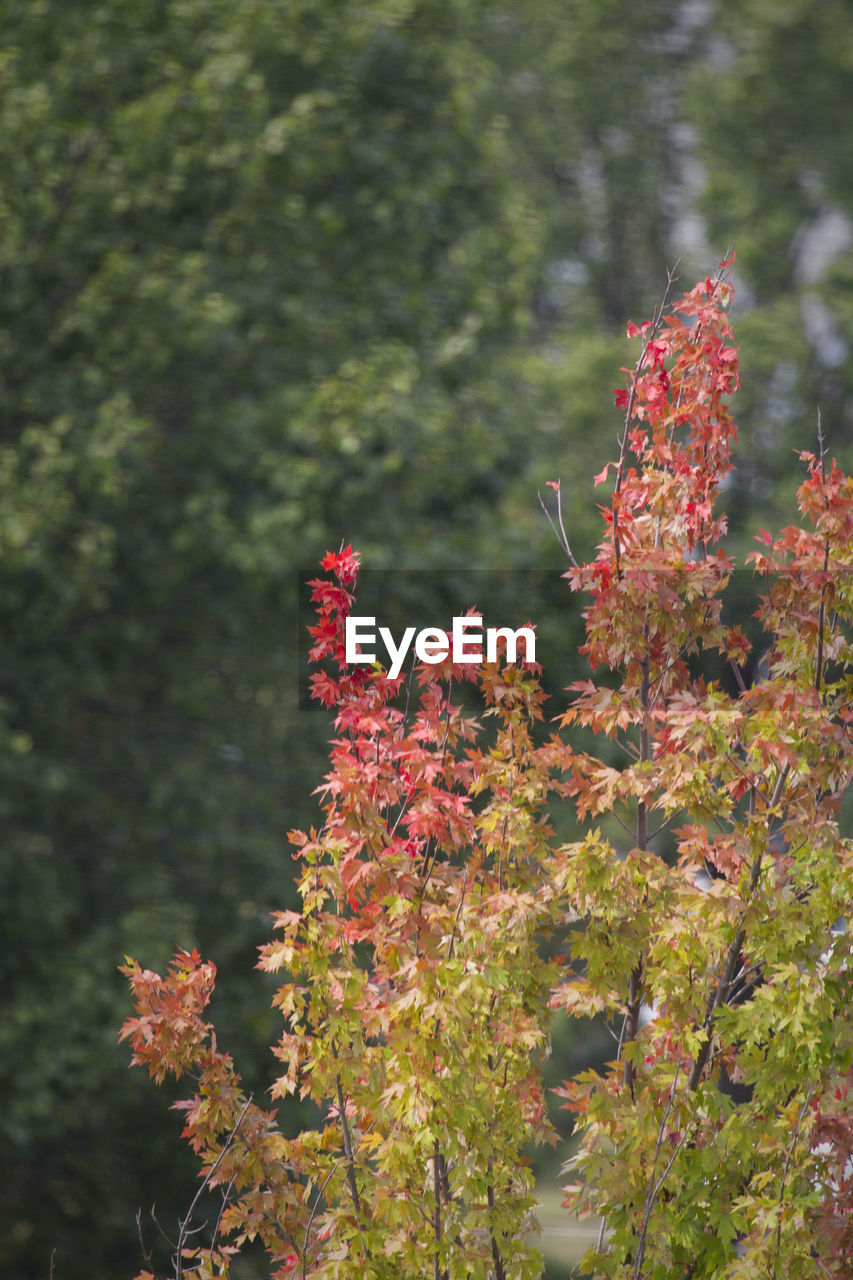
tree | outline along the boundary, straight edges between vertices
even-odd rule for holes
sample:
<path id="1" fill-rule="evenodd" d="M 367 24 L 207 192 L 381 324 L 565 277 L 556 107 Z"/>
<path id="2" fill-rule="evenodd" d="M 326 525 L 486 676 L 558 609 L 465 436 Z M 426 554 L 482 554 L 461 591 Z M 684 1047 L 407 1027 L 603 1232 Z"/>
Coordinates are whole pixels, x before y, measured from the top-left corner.
<path id="1" fill-rule="evenodd" d="M 180 954 L 166 978 L 127 962 L 137 1010 L 122 1031 L 154 1077 L 195 1071 L 199 1089 L 182 1103 L 186 1136 L 202 1159 L 203 1185 L 224 1190 L 212 1244 L 188 1246 L 189 1214 L 172 1259 L 176 1274 L 210 1274 L 247 1240 L 260 1236 L 281 1276 L 523 1276 L 536 1274 L 537 1258 L 525 1240 L 533 1198 L 520 1151 L 530 1136 L 548 1137 L 539 1076 L 552 1010 L 608 1019 L 618 1046 L 613 1061 L 568 1082 L 559 1091 L 578 1119 L 580 1141 L 568 1203 L 602 1215 L 599 1245 L 585 1260 L 594 1275 L 631 1277 L 844 1275 L 850 1245 L 838 1215 L 849 1194 L 850 1113 L 846 1094 L 853 1056 L 848 935 L 839 927 L 853 909 L 853 848 L 838 832 L 838 805 L 853 768 L 849 624 L 853 621 L 853 483 L 820 451 L 808 455 L 799 508 L 813 527 L 762 535 L 753 562 L 766 587 L 759 614 L 770 641 L 764 679 L 749 685 L 742 676 L 750 645 L 722 613 L 733 563 L 720 547 L 727 521 L 716 510 L 736 432 L 727 403 L 739 380 L 729 318 L 731 261 L 630 334 L 642 348 L 616 398 L 625 419 L 615 473 L 603 540 L 593 561 L 578 562 L 556 511 L 573 589 L 588 593 L 585 650 L 594 678 L 577 683 L 562 726 L 585 726 L 607 741 L 606 760 L 553 737 L 538 747 L 532 737 L 541 697 L 524 666 L 420 666 L 406 680 L 344 662 L 343 621 L 352 608 L 357 562 L 348 547 L 325 558 L 333 579 L 316 581 L 315 695 L 336 711 L 323 829 L 294 835 L 303 861 L 302 910 L 279 915 L 282 940 L 263 949 L 261 968 L 288 973 L 275 999 L 285 1018 L 276 1096 L 300 1090 L 319 1105 L 318 1125 L 288 1140 L 245 1093 L 203 1016 L 215 972 L 196 955 Z M 555 847 L 542 816 L 549 770 L 587 828 L 580 839 Z M 454 702 L 458 682 L 476 678 L 496 734 L 487 752 L 469 746 L 478 728 Z M 571 961 L 547 956 L 569 925 Z"/>
<path id="2" fill-rule="evenodd" d="M 732 532 L 749 537 L 749 509 L 759 508 L 763 522 L 784 520 L 798 483 L 793 465 L 804 415 L 821 405 L 828 449 L 850 470 L 851 387 L 847 370 L 851 336 L 851 200 L 849 112 L 838 107 L 850 103 L 851 83 L 846 48 L 848 17 L 845 6 L 832 0 L 818 9 L 799 1 L 771 7 L 756 0 L 717 0 L 707 13 L 707 39 L 690 72 L 684 114 L 696 132 L 694 158 L 704 177 L 696 208 L 706 218 L 709 237 L 735 241 L 748 309 L 739 324 L 745 389 L 738 416 L 747 433 L 739 457 Z"/>
<path id="3" fill-rule="evenodd" d="M 842 1275 L 844 1260 L 817 1240 L 816 1219 L 833 1181 L 818 1139 L 820 1110 L 850 1063 L 848 938 L 836 925 L 849 916 L 853 886 L 850 843 L 839 835 L 836 812 L 850 777 L 850 544 L 853 486 L 823 454 L 802 454 L 809 470 L 798 500 L 813 529 L 788 528 L 752 557 L 767 586 L 759 614 L 770 643 L 766 677 L 749 688 L 740 674 L 748 649 L 741 630 L 722 621 L 723 590 L 734 567 L 719 547 L 726 520 L 713 512 L 735 432 L 726 401 L 737 385 L 737 355 L 723 310 L 731 288 L 724 274 L 705 282 L 639 332 L 642 354 L 617 397 L 626 419 L 605 540 L 594 563 L 571 570 L 573 586 L 591 591 L 586 646 L 590 662 L 617 677 L 581 683 L 563 722 L 588 724 L 621 748 L 622 764 L 563 749 L 564 789 L 586 817 L 614 816 L 630 835 L 627 853 L 595 828 L 564 851 L 566 890 L 586 919 L 576 950 L 576 975 L 556 999 L 574 1014 L 604 1012 L 618 1023 L 618 1053 L 601 1078 L 593 1073 L 566 1085 L 565 1100 L 584 1120 L 576 1203 L 603 1213 L 600 1246 L 588 1263 L 598 1275 L 815 1275 L 818 1258 Z M 698 672 L 694 662 L 711 654 L 732 665 L 733 689 Z M 660 842 L 667 829 L 673 834 L 668 858 Z M 728 1083 L 744 1087 L 737 1102 Z"/>
<path id="4" fill-rule="evenodd" d="M 289 975 L 274 998 L 287 1026 L 274 1052 L 284 1065 L 272 1097 L 301 1093 L 319 1108 L 319 1124 L 289 1141 L 248 1097 L 202 1016 L 216 971 L 196 954 L 179 954 L 165 979 L 131 961 L 125 966 L 138 1011 L 122 1031 L 155 1078 L 192 1072 L 199 1092 L 179 1105 L 186 1115 L 184 1135 L 202 1158 L 204 1185 L 225 1190 L 211 1249 L 194 1244 L 196 1225 L 188 1214 L 173 1248 L 175 1274 L 217 1274 L 235 1248 L 259 1236 L 281 1276 L 410 1275 L 428 1269 L 435 1278 L 537 1275 L 539 1258 L 526 1241 L 534 1203 L 523 1146 L 549 1129 L 536 1066 L 547 1040 L 547 1001 L 557 971 L 537 952 L 537 937 L 556 909 L 543 854 L 548 831 L 541 819 L 546 777 L 530 737 L 541 699 L 535 679 L 521 666 L 423 665 L 392 681 L 381 667 L 349 669 L 345 661 L 344 622 L 351 610 L 358 562 L 349 547 L 324 559 L 333 579 L 313 583 L 318 612 L 312 656 L 333 668 L 313 675 L 314 694 L 336 713 L 323 829 L 292 834 L 302 862 L 302 910 L 279 913 L 280 940 L 263 949 L 260 968 Z M 479 727 L 456 702 L 456 686 L 477 677 L 495 734 L 488 752 L 472 748 Z M 407 711 L 392 705 L 405 685 Z M 220 1229 L 235 1242 L 224 1246 L 215 1238 Z"/>

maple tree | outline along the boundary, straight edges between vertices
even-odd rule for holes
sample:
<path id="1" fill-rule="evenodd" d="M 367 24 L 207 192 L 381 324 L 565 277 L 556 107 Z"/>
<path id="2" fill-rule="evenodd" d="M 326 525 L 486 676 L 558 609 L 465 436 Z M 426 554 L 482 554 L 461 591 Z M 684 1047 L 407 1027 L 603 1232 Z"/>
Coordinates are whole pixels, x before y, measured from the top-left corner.
<path id="1" fill-rule="evenodd" d="M 583 1131 L 571 1204 L 603 1215 L 598 1247 L 586 1261 L 594 1274 L 606 1276 L 808 1276 L 843 1271 L 851 1255 L 824 1246 L 844 1183 L 844 1124 L 831 1136 L 825 1100 L 851 1062 L 849 940 L 838 924 L 850 915 L 853 859 L 838 827 L 839 801 L 851 772 L 850 646 L 853 483 L 823 456 L 802 454 L 809 471 L 798 498 L 811 529 L 788 528 L 751 557 L 766 586 L 759 613 L 769 643 L 763 679 L 748 686 L 741 671 L 750 649 L 740 629 L 724 622 L 723 593 L 734 566 L 720 546 L 726 525 L 713 503 L 728 472 L 735 431 L 727 401 L 737 385 L 737 356 L 726 311 L 733 290 L 724 268 L 634 333 L 642 354 L 616 397 L 626 416 L 605 538 L 594 561 L 569 570 L 573 588 L 590 592 L 586 650 L 591 666 L 618 673 L 619 682 L 583 681 L 561 722 L 591 726 L 619 750 L 615 764 L 554 743 L 554 755 L 581 818 L 616 818 L 628 837 L 628 852 L 595 827 L 561 853 L 565 892 L 583 914 L 573 974 L 555 995 L 555 1003 L 577 1016 L 605 1012 L 618 1028 L 618 1052 L 603 1074 L 585 1073 L 562 1090 Z M 690 664 L 714 654 L 732 680 L 703 678 Z M 672 857 L 661 856 L 668 830 Z"/>
<path id="2" fill-rule="evenodd" d="M 230 1059 L 219 1051 L 204 1013 L 215 971 L 195 954 L 179 954 L 166 979 L 128 963 L 138 1011 L 122 1032 L 133 1037 L 134 1061 L 147 1063 L 154 1075 L 194 1073 L 199 1090 L 184 1104 L 185 1135 L 202 1157 L 205 1186 L 227 1190 L 217 1230 L 232 1240 L 202 1251 L 184 1238 L 175 1243 L 175 1274 L 216 1275 L 243 1241 L 260 1237 L 283 1277 L 420 1274 L 427 1256 L 433 1276 L 535 1276 L 540 1259 L 527 1240 L 534 1209 L 532 1178 L 522 1147 L 549 1129 L 538 1071 L 548 1040 L 548 999 L 557 968 L 539 956 L 536 939 L 558 908 L 547 870 L 548 829 L 542 816 L 548 776 L 531 737 L 542 703 L 535 672 L 522 665 L 424 665 L 393 681 L 378 667 L 345 667 L 344 621 L 352 606 L 358 559 L 347 547 L 323 560 L 332 577 L 312 583 L 319 614 L 311 657 L 327 666 L 313 676 L 313 693 L 336 714 L 323 829 L 291 833 L 301 864 L 302 911 L 279 913 L 280 939 L 263 949 L 261 968 L 289 975 L 274 999 L 287 1025 L 275 1052 L 283 1064 L 274 1097 L 298 1091 L 321 1107 L 321 1125 L 286 1141 L 272 1117 L 244 1096 Z M 474 745 L 481 725 L 464 715 L 453 689 L 476 679 L 494 732 L 485 750 Z M 404 686 L 407 710 L 394 704 Z"/>
<path id="3" fill-rule="evenodd" d="M 324 557 L 328 577 L 314 581 L 313 694 L 335 714 L 322 828 L 292 835 L 300 857 L 302 910 L 278 914 L 279 938 L 264 948 L 259 967 L 285 976 L 274 1001 L 285 1019 L 274 1098 L 298 1092 L 318 1105 L 319 1124 L 291 1138 L 247 1094 L 205 1015 L 216 971 L 196 954 L 179 953 L 165 978 L 127 961 L 137 1011 L 121 1032 L 154 1076 L 191 1074 L 197 1087 L 182 1103 L 185 1136 L 202 1159 L 202 1189 L 221 1193 L 211 1241 L 199 1246 L 191 1206 L 174 1247 L 174 1275 L 220 1276 L 246 1241 L 262 1239 L 278 1277 L 529 1277 L 542 1267 L 531 1240 L 535 1203 L 525 1144 L 551 1138 L 541 1080 L 553 1013 L 608 1019 L 618 1045 L 611 1063 L 568 1081 L 557 1091 L 576 1117 L 579 1141 L 566 1206 L 601 1216 L 600 1239 L 583 1263 L 592 1275 L 640 1278 L 849 1275 L 853 1044 L 847 920 L 853 899 L 853 856 L 839 829 L 839 805 L 853 766 L 849 625 L 853 609 L 853 482 L 820 452 L 808 455 L 798 503 L 810 527 L 763 535 L 753 565 L 765 588 L 758 614 L 769 643 L 760 681 L 745 680 L 750 644 L 723 611 L 733 563 L 721 546 L 727 523 L 714 505 L 730 468 L 735 429 L 727 402 L 738 383 L 728 262 L 674 304 L 666 297 L 650 322 L 628 328 L 642 349 L 616 399 L 625 416 L 619 457 L 595 479 L 615 475 L 603 540 L 591 562 L 578 563 L 563 528 L 558 482 L 556 528 L 570 561 L 570 587 L 588 595 L 585 650 L 592 678 L 575 684 L 558 732 L 539 742 L 542 696 L 534 668 L 503 663 L 416 665 L 395 681 L 379 666 L 346 667 L 343 625 L 353 606 L 359 558 L 348 547 Z M 550 792 L 571 802 L 585 829 L 580 839 L 557 845 L 546 820 Z M 576 748 L 562 729 L 591 728 L 605 743 L 602 758 Z M 477 687 L 483 715 L 464 712 L 465 690 Z M 571 959 L 551 954 L 570 926 Z"/>

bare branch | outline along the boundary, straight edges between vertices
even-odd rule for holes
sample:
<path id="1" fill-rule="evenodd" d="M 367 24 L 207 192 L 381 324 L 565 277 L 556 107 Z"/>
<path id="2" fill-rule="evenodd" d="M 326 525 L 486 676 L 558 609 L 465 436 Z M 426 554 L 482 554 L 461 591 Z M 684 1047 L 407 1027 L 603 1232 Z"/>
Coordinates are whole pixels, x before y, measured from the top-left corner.
<path id="1" fill-rule="evenodd" d="M 541 492 L 537 490 L 539 502 L 557 539 L 573 567 L 578 568 L 578 563 L 571 549 L 562 518 L 560 483 L 558 479 L 556 486 L 557 502 L 557 514 L 559 526 L 558 530 L 542 497 Z"/>

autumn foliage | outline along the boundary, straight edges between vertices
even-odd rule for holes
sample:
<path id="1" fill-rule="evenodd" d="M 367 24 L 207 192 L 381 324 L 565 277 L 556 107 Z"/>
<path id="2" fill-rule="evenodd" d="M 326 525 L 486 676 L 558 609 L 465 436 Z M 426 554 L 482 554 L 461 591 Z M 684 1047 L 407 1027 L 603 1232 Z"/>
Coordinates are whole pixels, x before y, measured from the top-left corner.
<path id="1" fill-rule="evenodd" d="M 179 955 L 166 980 L 128 964 L 139 1016 L 126 1024 L 135 1058 L 158 1076 L 192 1070 L 200 1079 L 200 1091 L 184 1106 L 185 1136 L 201 1154 L 208 1186 L 229 1189 L 218 1231 L 235 1245 L 260 1235 L 280 1276 L 420 1275 L 426 1257 L 435 1276 L 537 1275 L 539 1259 L 527 1240 L 535 1206 L 524 1143 L 549 1131 L 538 1071 L 548 1044 L 548 997 L 558 972 L 538 956 L 537 939 L 558 910 L 547 867 L 548 829 L 542 817 L 547 778 L 530 736 L 542 700 L 534 674 L 520 665 L 423 667 L 394 682 L 379 668 L 345 668 L 343 623 L 352 605 L 359 559 L 347 548 L 322 562 L 330 576 L 311 584 L 318 614 L 311 657 L 324 668 L 313 676 L 313 694 L 335 713 L 331 768 L 323 786 L 325 821 L 321 830 L 291 833 L 301 867 L 302 911 L 277 916 L 278 939 L 263 949 L 260 968 L 287 974 L 275 1000 L 286 1026 L 275 1052 L 282 1066 L 273 1096 L 297 1093 L 316 1102 L 324 1119 L 319 1127 L 285 1142 L 270 1116 L 247 1101 L 202 1016 L 214 972 L 195 955 Z M 478 683 L 484 721 L 494 724 L 487 751 L 475 746 L 482 725 L 463 715 L 454 693 L 471 680 Z M 177 1269 L 204 1276 L 227 1264 L 228 1249 L 221 1245 L 174 1260 Z"/>
<path id="2" fill-rule="evenodd" d="M 853 899 L 853 855 L 838 825 L 853 758 L 849 628 L 853 614 L 853 483 L 819 450 L 807 455 L 798 505 L 807 527 L 762 535 L 752 566 L 764 589 L 759 612 L 766 652 L 757 679 L 746 637 L 725 610 L 732 570 L 719 503 L 736 435 L 728 403 L 739 382 L 727 264 L 630 334 L 641 350 L 615 400 L 625 417 L 619 456 L 596 480 L 614 479 L 595 558 L 577 562 L 556 511 L 572 590 L 584 593 L 589 679 L 577 683 L 551 737 L 537 733 L 543 703 L 535 669 L 504 664 L 415 666 L 395 682 L 379 666 L 346 668 L 342 626 L 354 603 L 359 559 L 348 547 L 326 556 L 314 590 L 313 693 L 335 716 L 320 828 L 292 834 L 300 866 L 301 911 L 280 913 L 259 967 L 283 975 L 275 1000 L 284 1020 L 274 1098 L 296 1093 L 316 1103 L 321 1122 L 292 1139 L 247 1095 L 205 1016 L 216 970 L 195 954 L 179 953 L 165 978 L 127 962 L 137 1012 L 122 1031 L 153 1076 L 189 1074 L 195 1085 L 182 1107 L 185 1136 L 201 1158 L 202 1188 L 220 1195 L 211 1235 L 202 1248 L 189 1212 L 173 1254 L 174 1275 L 221 1276 L 245 1241 L 262 1239 L 275 1277 L 534 1277 L 540 1272 L 527 1144 L 552 1138 L 541 1081 L 553 1014 L 606 1019 L 614 1033 L 613 1061 L 568 1082 L 557 1092 L 577 1119 L 566 1206 L 599 1216 L 602 1230 L 585 1266 L 594 1276 L 653 1278 L 850 1275 L 853 1128 L 850 946 L 845 928 Z M 547 805 L 571 804 L 583 836 L 558 846 L 547 823 Z M 595 731 L 600 757 L 572 745 L 574 726 Z M 569 928 L 571 956 L 553 958 Z M 475 693 L 481 712 L 464 711 Z"/>

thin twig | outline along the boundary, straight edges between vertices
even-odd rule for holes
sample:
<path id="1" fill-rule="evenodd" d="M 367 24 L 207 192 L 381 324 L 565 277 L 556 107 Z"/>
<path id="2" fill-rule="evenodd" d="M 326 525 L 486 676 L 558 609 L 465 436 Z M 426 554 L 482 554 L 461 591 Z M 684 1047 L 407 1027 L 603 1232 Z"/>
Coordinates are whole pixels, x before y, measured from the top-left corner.
<path id="1" fill-rule="evenodd" d="M 306 1280 L 306 1272 L 311 1230 L 313 1222 L 329 1182 L 340 1167 L 342 1161 L 339 1157 L 328 1172 L 318 1189 L 310 1210 L 308 1219 L 305 1229 L 303 1245 L 301 1252 L 293 1241 L 289 1241 L 293 1246 L 295 1252 L 301 1256 L 301 1280 Z M 370 1133 L 377 1121 L 375 1118 L 363 1132 L 363 1137 Z"/>
<path id="2" fill-rule="evenodd" d="M 143 1258 L 146 1267 L 150 1266 L 152 1261 L 152 1254 L 151 1250 L 147 1248 L 145 1244 L 142 1226 L 142 1209 L 138 1208 L 136 1216 L 137 1231 Z M 154 1209 L 152 1205 L 152 1218 Z"/>
<path id="3" fill-rule="evenodd" d="M 633 371 L 623 430 L 619 446 L 620 453 L 613 495 L 612 520 L 614 554 L 616 566 L 617 578 L 622 578 L 621 557 L 618 524 L 618 501 L 623 483 L 629 430 L 636 397 L 639 376 L 650 345 L 657 336 L 676 276 L 679 259 L 667 273 L 667 283 L 663 297 L 655 310 L 648 335 L 644 341 L 641 353 Z"/>
<path id="4" fill-rule="evenodd" d="M 151 1219 L 163 1239 L 174 1252 L 176 1247 L 175 1243 L 167 1234 L 165 1230 L 160 1223 L 156 1215 L 156 1204 L 153 1204 L 150 1213 Z"/>
<path id="5" fill-rule="evenodd" d="M 252 1102 L 253 1095 L 250 1095 L 245 1102 L 237 1119 L 216 1160 L 208 1171 L 196 1193 L 184 1219 L 179 1224 L 179 1234 L 174 1256 L 175 1280 L 182 1280 L 182 1256 L 187 1237 L 204 1227 L 191 1228 L 190 1224 L 198 1202 L 209 1185 L 212 1178 L 227 1154 L 233 1147 L 240 1126 Z"/>
<path id="6" fill-rule="evenodd" d="M 773 1276 L 771 1280 L 775 1280 L 777 1265 L 779 1259 L 781 1247 L 782 1215 L 782 1210 L 784 1199 L 785 1185 L 790 1168 L 793 1152 L 798 1140 L 800 1127 L 804 1115 L 810 1101 L 813 1090 L 813 1084 L 807 1090 L 795 1124 L 791 1140 L 787 1149 L 785 1163 L 780 1184 L 779 1201 L 779 1208 L 777 1216 L 776 1249 L 773 1265 Z"/>
<path id="7" fill-rule="evenodd" d="M 568 558 L 574 568 L 579 568 L 578 563 L 571 549 L 562 518 L 560 482 L 559 479 L 556 483 L 557 505 L 557 513 L 559 525 L 559 532 L 542 497 L 541 492 L 536 490 L 540 505 L 548 520 L 554 534 Z"/>
<path id="8" fill-rule="evenodd" d="M 237 1178 L 237 1171 L 235 1171 L 228 1183 L 222 1194 L 222 1202 L 214 1228 L 211 1239 L 211 1245 L 214 1246 L 219 1235 L 222 1217 L 229 1202 L 233 1188 Z"/>
<path id="9" fill-rule="evenodd" d="M 347 1169 L 347 1179 L 356 1217 L 362 1225 L 362 1210 L 355 1172 L 354 1156 L 346 1114 L 340 1076 L 339 1073 L 336 1077 L 336 1086 L 338 1109 L 342 1133 Z"/>
<path id="10" fill-rule="evenodd" d="M 689 1130 L 685 1129 L 680 1140 L 674 1149 L 666 1166 L 659 1179 L 655 1182 L 655 1175 L 668 1120 L 674 1100 L 680 1068 L 680 1061 L 676 1065 L 669 1097 L 660 1125 L 645 1203 L 643 1221 L 634 1260 L 633 1280 L 639 1280 L 640 1270 L 644 1256 L 649 1223 L 653 1206 L 680 1149 L 683 1144 Z"/>
<path id="11" fill-rule="evenodd" d="M 821 582 L 818 627 L 818 644 L 815 668 L 815 691 L 820 694 L 823 671 L 824 638 L 826 597 L 826 576 L 828 572 L 829 558 L 829 537 L 827 532 L 824 541 L 824 552 L 823 575 Z M 822 483 L 826 486 L 825 445 L 822 430 L 820 409 L 818 407 L 817 416 L 817 429 Z M 828 509 L 828 499 L 825 498 L 825 505 Z"/>
<path id="12" fill-rule="evenodd" d="M 302 1280 L 306 1280 L 306 1272 L 310 1233 L 317 1210 L 322 1200 L 327 1185 L 340 1166 L 342 1160 L 338 1159 L 328 1173 L 318 1191 L 310 1210 L 309 1217 L 306 1225 L 303 1246 L 301 1253 L 301 1272 Z"/>

